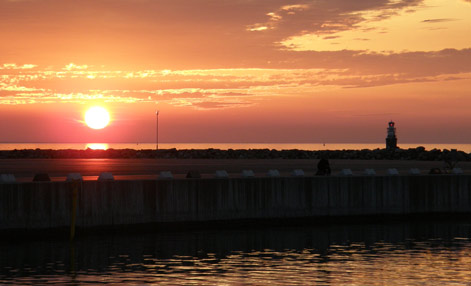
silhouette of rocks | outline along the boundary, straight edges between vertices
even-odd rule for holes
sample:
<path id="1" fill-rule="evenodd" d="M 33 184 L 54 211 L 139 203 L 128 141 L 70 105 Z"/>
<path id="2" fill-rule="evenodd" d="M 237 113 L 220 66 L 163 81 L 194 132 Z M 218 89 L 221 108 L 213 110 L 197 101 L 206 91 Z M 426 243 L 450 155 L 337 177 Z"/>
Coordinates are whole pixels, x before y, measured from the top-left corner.
<path id="1" fill-rule="evenodd" d="M 185 149 L 179 150 L 175 149 L 147 150 L 121 149 L 95 150 L 90 149 L 82 150 L 76 150 L 68 149 L 62 150 L 40 149 L 31 149 L 0 151 L 0 158 L 4 159 L 15 158 L 23 159 L 26 158 L 49 158 L 53 159 L 64 158 L 162 158 L 173 159 L 177 158 L 188 159 L 319 159 L 325 157 L 331 159 L 350 159 L 373 160 L 405 160 L 438 161 L 450 160 L 461 161 L 471 161 L 471 154 L 462 151 L 458 151 L 434 149 L 428 151 L 423 147 L 389 150 L 386 149 L 340 150 L 328 150 L 312 151 L 293 149 L 289 150 L 259 149 L 230 149 L 226 150 L 214 149 Z"/>

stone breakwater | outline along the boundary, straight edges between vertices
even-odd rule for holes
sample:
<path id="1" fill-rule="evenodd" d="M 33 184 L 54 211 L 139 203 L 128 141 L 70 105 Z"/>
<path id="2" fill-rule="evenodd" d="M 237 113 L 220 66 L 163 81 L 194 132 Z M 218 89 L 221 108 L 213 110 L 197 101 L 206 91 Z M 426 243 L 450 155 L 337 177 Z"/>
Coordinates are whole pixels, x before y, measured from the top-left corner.
<path id="1" fill-rule="evenodd" d="M 293 149 L 289 150 L 251 149 L 224 150 L 218 149 L 184 149 L 180 150 L 174 149 L 150 150 L 119 149 L 97 150 L 88 149 L 84 150 L 74 150 L 70 149 L 62 150 L 40 149 L 32 149 L 0 151 L 0 159 L 5 159 L 48 158 L 52 159 L 85 158 L 108 158 L 112 159 L 131 158 L 152 158 L 175 159 L 318 159 L 324 157 L 331 159 L 385 160 L 408 160 L 431 161 L 442 161 L 446 160 L 457 161 L 471 161 L 471 153 L 467 153 L 462 151 L 439 149 L 427 150 L 423 147 L 416 148 L 389 150 L 385 149 L 343 150 L 330 150 L 312 151 Z"/>

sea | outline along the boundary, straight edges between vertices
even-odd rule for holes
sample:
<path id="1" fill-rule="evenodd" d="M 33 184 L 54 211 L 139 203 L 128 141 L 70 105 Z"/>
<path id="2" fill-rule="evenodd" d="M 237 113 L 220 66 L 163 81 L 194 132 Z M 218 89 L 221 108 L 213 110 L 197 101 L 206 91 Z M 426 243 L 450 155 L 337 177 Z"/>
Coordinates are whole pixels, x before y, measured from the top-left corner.
<path id="1" fill-rule="evenodd" d="M 0 285 L 464 285 L 471 285 L 471 220 L 404 221 L 373 224 L 369 223 L 330 224 L 325 225 L 261 227 L 244 229 L 236 228 L 170 231 L 159 231 L 143 233 L 129 233 L 117 235 L 91 235 L 79 237 L 74 241 L 55 239 L 35 239 L 7 241 L 0 244 Z"/>
<path id="2" fill-rule="evenodd" d="M 224 150 L 233 149 L 264 149 L 287 150 L 291 149 L 308 150 L 356 150 L 385 148 L 385 143 L 159 143 L 157 147 L 157 143 L 0 143 L 0 150 L 45 149 L 61 150 L 62 149 L 74 149 L 78 150 L 93 149 L 97 150 L 116 149 L 133 149 L 137 150 L 154 149 L 170 149 L 174 148 L 179 149 L 207 149 L 211 148 Z M 397 144 L 403 149 L 416 148 L 420 146 L 425 147 L 426 150 L 438 149 L 442 150 L 446 149 L 449 150 L 454 149 L 466 152 L 471 154 L 471 144 L 436 144 L 409 143 L 405 144 Z"/>

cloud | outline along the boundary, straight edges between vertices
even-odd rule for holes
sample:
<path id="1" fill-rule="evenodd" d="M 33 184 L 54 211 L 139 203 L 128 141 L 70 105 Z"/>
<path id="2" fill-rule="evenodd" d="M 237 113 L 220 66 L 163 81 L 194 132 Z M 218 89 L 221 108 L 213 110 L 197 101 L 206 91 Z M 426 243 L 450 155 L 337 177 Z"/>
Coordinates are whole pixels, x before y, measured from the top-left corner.
<path id="1" fill-rule="evenodd" d="M 248 106 L 278 97 L 292 96 L 294 94 L 310 94 L 328 89 L 359 88 L 420 82 L 431 82 L 468 79 L 471 73 L 471 49 L 465 50 L 445 50 L 437 52 L 421 52 L 389 54 L 359 54 L 351 51 L 335 52 L 304 52 L 296 53 L 284 51 L 287 63 L 279 63 L 276 68 L 171 70 L 104 70 L 100 68 L 75 69 L 65 70 L 61 67 L 54 69 L 50 67 L 21 70 L 12 69 L 4 70 L 0 80 L 0 96 L 3 104 L 22 103 L 83 103 L 99 101 L 130 104 L 135 103 L 166 103 L 177 106 L 187 106 L 197 108 L 222 107 L 226 108 Z"/>
<path id="2" fill-rule="evenodd" d="M 446 18 L 439 18 L 437 19 L 428 19 L 421 21 L 424 23 L 439 23 L 446 22 L 455 21 L 458 19 Z"/>
<path id="3" fill-rule="evenodd" d="M 68 71 L 75 70 L 85 70 L 89 67 L 86 65 L 77 65 L 73 63 L 70 63 L 68 64 L 63 68 Z"/>
<path id="4" fill-rule="evenodd" d="M 3 16 L 0 20 L 0 38 L 7 39 L 0 47 L 0 96 L 5 102 L 37 103 L 66 102 L 83 103 L 97 100 L 122 103 L 149 103 L 164 102 L 175 105 L 207 108 L 247 106 L 282 96 L 304 95 L 332 89 L 354 88 L 450 80 L 462 80 L 471 74 L 471 48 L 466 44 L 470 37 L 458 37 L 453 33 L 455 25 L 463 26 L 468 20 L 459 13 L 455 15 L 447 10 L 440 14 L 431 13 L 445 5 L 443 1 L 435 7 L 430 6 L 428 0 L 300 0 L 288 3 L 283 0 L 260 1 L 248 0 L 195 1 L 191 0 L 158 1 L 104 0 L 85 0 L 81 2 L 56 0 L 32 1 L 27 4 L 0 0 L 0 10 Z M 418 36 L 422 30 L 447 28 L 447 34 L 437 30 L 424 40 Z M 416 40 L 426 45 L 425 49 L 417 49 L 410 43 Z M 466 14 L 470 6 L 460 1 L 461 13 Z M 400 34 L 395 34 L 392 29 L 405 26 Z M 293 39 L 309 40 L 304 46 Z M 436 33 L 443 34 L 437 42 Z"/>
<path id="5" fill-rule="evenodd" d="M 336 39 L 340 37 L 338 36 L 325 36 L 327 37 L 323 37 L 323 39 L 328 40 L 332 39 Z"/>
<path id="6" fill-rule="evenodd" d="M 29 64 L 18 65 L 15 63 L 6 63 L 0 66 L 0 70 L 23 70 L 32 69 L 36 67 L 37 67 L 37 65 Z"/>
<path id="7" fill-rule="evenodd" d="M 222 102 L 210 101 L 206 101 L 208 102 L 204 102 L 192 103 L 192 106 L 197 107 L 195 108 L 204 110 L 209 109 L 224 109 L 236 107 L 246 107 L 252 105 L 250 104 L 239 102 Z"/>
<path id="8" fill-rule="evenodd" d="M 289 5 L 283 0 L 260 1 L 248 0 L 195 1 L 191 0 L 157 1 L 142 1 L 120 0 L 112 2 L 104 0 L 85 0 L 80 2 L 56 0 L 31 1 L 28 5 L 0 1 L 0 11 L 4 11 L 0 20 L 0 38 L 10 39 L 0 47 L 0 63 L 12 59 L 20 59 L 46 66 L 50 65 L 57 66 L 72 63 L 85 63 L 96 66 L 104 65 L 112 69 L 135 68 L 144 68 L 151 63 L 153 69 L 177 69 L 235 67 L 260 67 L 259 57 L 276 52 L 280 47 L 279 43 L 290 37 L 314 33 L 326 36 L 335 32 L 353 29 L 366 20 L 364 13 L 373 10 L 376 18 L 387 18 L 403 9 L 417 7 L 423 0 L 406 0 L 400 1 L 378 0 L 357 1 L 345 0 L 299 0 Z"/>
<path id="9" fill-rule="evenodd" d="M 321 27 L 311 31 L 307 30 L 300 34 L 289 36 L 278 43 L 289 50 L 300 51 L 330 51 L 353 50 L 380 53 L 395 53 L 405 51 L 437 51 L 448 48 L 463 49 L 471 47 L 471 41 L 469 37 L 463 37 L 463 26 L 471 25 L 470 17 L 471 7 L 458 3 L 451 4 L 446 1 L 439 1 L 426 0 L 409 4 L 413 6 L 400 6 L 392 5 L 388 8 L 376 9 L 368 9 L 347 13 L 336 22 L 326 21 Z M 432 18 L 440 14 L 443 18 Z M 443 33 L 441 29 L 447 29 L 447 33 Z M 370 39 L 367 43 L 362 39 Z M 441 41 L 435 41 L 438 37 Z M 411 7 L 416 8 L 411 11 Z"/>
<path id="10" fill-rule="evenodd" d="M 353 1 L 349 0 L 300 0 L 289 4 L 281 0 L 264 1 L 244 0 L 199 1 L 187 0 L 163 1 L 140 1 L 120 0 L 112 3 L 104 0 L 85 0 L 80 5 L 74 1 L 46 0 L 32 2 L 22 6 L 0 0 L 0 11 L 4 11 L 4 17 L 0 21 L 0 38 L 11 39 L 0 46 L 0 62 L 11 62 L 28 61 L 44 67 L 64 67 L 56 77 L 71 78 L 69 72 L 80 79 L 85 73 L 88 79 L 107 77 L 107 83 L 120 86 L 116 79 L 123 77 L 117 71 L 127 71 L 129 78 L 152 77 L 152 71 L 169 72 L 169 78 L 177 76 L 170 71 L 261 68 L 265 69 L 280 68 L 357 68 L 348 64 L 357 62 L 357 56 L 369 49 L 379 54 L 385 46 L 390 48 L 389 54 L 402 53 L 404 46 L 392 47 L 398 43 L 409 43 L 400 39 L 390 40 L 391 31 L 376 24 L 382 21 L 395 19 L 401 14 L 421 13 L 431 8 L 425 5 L 425 0 L 404 0 L 400 1 L 380 0 Z M 318 34 L 320 46 L 310 46 L 304 49 L 294 41 L 291 46 L 288 41 L 303 36 L 307 37 Z M 425 17 L 414 18 L 415 23 L 423 23 L 424 29 L 437 28 L 420 20 L 437 18 Z M 434 41 L 448 48 L 455 48 L 445 40 Z M 378 45 L 378 35 L 385 35 L 384 45 Z M 409 28 L 414 38 L 418 38 L 417 31 Z M 170 88 L 166 81 L 161 81 L 162 88 Z M 117 72 L 113 75 L 100 72 L 105 70 Z M 321 49 L 323 43 L 330 43 L 328 49 Z M 209 83 L 201 74 L 201 82 Z M 421 40 L 420 43 L 428 44 L 429 40 Z M 83 86 L 91 84 L 83 79 Z M 218 85 L 214 77 L 213 86 Z M 91 69 L 96 73 L 85 72 Z M 34 50 L 26 48 L 34 46 Z"/>
<path id="11" fill-rule="evenodd" d="M 424 1 L 422 0 L 396 1 L 381 0 L 377 1 L 369 1 L 322 0 L 318 1 L 300 1 L 298 5 L 281 6 L 274 10 L 265 14 L 268 18 L 266 22 L 257 23 L 252 25 L 269 27 L 277 33 L 279 40 L 289 37 L 315 33 L 319 35 L 331 34 L 356 28 L 360 23 L 364 22 L 373 18 L 377 21 L 389 18 L 397 14 L 401 10 L 416 7 Z M 369 15 L 369 19 L 366 16 L 366 11 Z"/>

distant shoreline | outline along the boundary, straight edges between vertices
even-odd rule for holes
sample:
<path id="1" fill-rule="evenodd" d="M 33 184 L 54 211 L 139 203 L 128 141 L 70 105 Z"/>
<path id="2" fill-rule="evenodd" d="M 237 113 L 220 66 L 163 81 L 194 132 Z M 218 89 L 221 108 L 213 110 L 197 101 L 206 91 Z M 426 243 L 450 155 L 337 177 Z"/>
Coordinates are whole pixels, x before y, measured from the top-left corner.
<path id="1" fill-rule="evenodd" d="M 288 150 L 262 149 L 230 149 L 226 150 L 216 149 L 164 149 L 154 150 L 116 149 L 98 150 L 88 149 L 84 150 L 70 149 L 55 150 L 49 149 L 38 149 L 6 150 L 0 151 L 0 159 L 32 159 L 36 158 L 47 159 L 100 158 L 117 159 L 134 158 L 132 159 L 145 158 L 150 159 L 154 158 L 169 159 L 318 159 L 322 157 L 326 157 L 330 159 L 348 159 L 371 160 L 404 160 L 437 161 L 449 160 L 454 161 L 471 161 L 471 153 L 467 153 L 459 150 L 437 149 L 427 150 L 423 147 L 391 150 L 384 149 L 342 150 L 320 150 L 316 151 L 293 149 Z"/>

